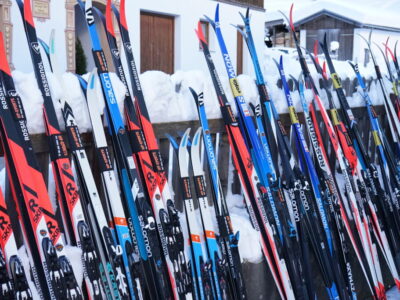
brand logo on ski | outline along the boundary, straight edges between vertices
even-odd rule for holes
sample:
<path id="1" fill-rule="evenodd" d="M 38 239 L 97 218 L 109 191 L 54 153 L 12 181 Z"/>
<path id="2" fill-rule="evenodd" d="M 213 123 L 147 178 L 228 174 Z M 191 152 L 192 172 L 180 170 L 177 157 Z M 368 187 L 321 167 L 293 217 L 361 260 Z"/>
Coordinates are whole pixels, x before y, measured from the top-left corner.
<path id="1" fill-rule="evenodd" d="M 31 42 L 31 45 L 32 49 L 36 52 L 34 53 L 40 54 L 40 48 L 38 42 Z"/>
<path id="2" fill-rule="evenodd" d="M 17 97 L 18 94 L 17 93 L 15 90 L 10 90 L 6 93 L 8 93 L 8 96 L 13 97 Z"/>
<path id="3" fill-rule="evenodd" d="M 198 94 L 198 101 L 200 106 L 203 106 L 204 104 L 204 96 L 203 92 L 202 92 Z"/>
<path id="4" fill-rule="evenodd" d="M 132 53 L 132 47 L 130 43 L 126 42 L 125 44 L 124 42 L 125 48 L 129 51 L 127 52 Z"/>
<path id="5" fill-rule="evenodd" d="M 86 19 L 89 25 L 90 25 L 94 24 L 95 20 L 94 21 L 93 11 L 91 7 L 87 9 L 85 13 Z"/>
<path id="6" fill-rule="evenodd" d="M 118 60 L 120 57 L 120 55 L 118 50 L 116 49 L 111 49 L 111 51 L 115 58 L 116 57 Z"/>

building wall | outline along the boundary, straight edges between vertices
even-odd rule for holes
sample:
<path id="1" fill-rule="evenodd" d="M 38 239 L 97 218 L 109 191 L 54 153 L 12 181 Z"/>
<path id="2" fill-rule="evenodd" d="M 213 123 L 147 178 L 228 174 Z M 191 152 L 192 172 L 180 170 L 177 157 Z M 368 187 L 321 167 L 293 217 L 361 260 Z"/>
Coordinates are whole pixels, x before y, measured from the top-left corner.
<path id="1" fill-rule="evenodd" d="M 175 70 L 191 70 L 198 69 L 207 72 L 207 67 L 202 53 L 199 49 L 198 41 L 194 31 L 197 25 L 197 21 L 205 15 L 214 16 L 215 8 L 218 2 L 213 0 L 198 0 L 194 1 L 180 0 L 134 0 L 126 0 L 127 19 L 137 65 L 140 66 L 140 11 L 144 11 L 170 15 L 175 17 Z M 66 68 L 65 32 L 66 24 L 65 1 L 50 1 L 50 19 L 39 22 L 35 18 L 38 36 L 47 42 L 52 28 L 56 28 L 56 41 L 60 67 Z M 26 72 L 33 71 L 30 61 L 26 59 L 29 54 L 20 14 L 17 6 L 14 1 L 11 10 L 14 35 L 13 42 L 13 61 L 15 69 Z M 237 36 L 236 29 L 230 24 L 241 25 L 242 21 L 238 11 L 245 13 L 245 8 L 223 2 L 220 6 L 221 27 L 233 64 L 236 65 L 236 54 Z M 254 38 L 258 52 L 261 53 L 264 47 L 264 32 L 265 12 L 261 10 L 251 10 L 252 19 L 251 21 Z M 210 41 L 212 53 L 217 67 L 223 75 L 224 66 L 214 32 L 210 32 Z M 244 50 L 243 73 L 252 74 L 253 70 L 247 49 Z M 89 59 L 88 71 L 92 65 Z M 88 58 L 91 53 L 87 53 Z"/>
<path id="2" fill-rule="evenodd" d="M 127 1 L 127 12 L 129 12 L 128 24 L 130 31 L 131 39 L 135 53 L 135 57 L 137 61 L 137 65 L 140 65 L 140 47 L 138 46 L 140 42 L 140 11 L 166 14 L 175 16 L 175 71 L 180 70 L 187 70 L 198 69 L 207 71 L 207 67 L 205 63 L 203 55 L 199 48 L 198 40 L 194 32 L 199 18 L 203 18 L 204 13 L 213 18 L 217 1 L 207 0 L 199 0 L 195 1 L 179 0 L 162 1 L 152 0 L 141 0 L 137 1 Z M 241 25 L 242 21 L 238 11 L 245 13 L 245 8 L 220 2 L 220 12 L 221 26 L 224 37 L 229 53 L 234 64 L 236 65 L 236 50 L 237 36 L 236 29 L 230 24 Z M 252 10 L 252 26 L 253 34 L 259 53 L 264 49 L 264 11 L 260 11 Z M 218 70 L 225 70 L 215 35 L 210 26 L 210 41 L 213 57 Z M 250 59 L 247 49 L 244 50 L 244 73 L 252 72 L 252 68 Z"/>
<path id="3" fill-rule="evenodd" d="M 65 32 L 66 24 L 65 1 L 59 0 L 49 2 L 50 8 L 50 19 L 44 19 L 46 18 L 39 19 L 35 18 L 36 29 L 38 37 L 47 42 L 49 41 L 50 36 L 52 29 L 55 29 L 55 35 L 57 56 L 60 64 L 60 68 L 65 69 L 66 65 L 66 55 Z M 15 69 L 24 72 L 33 72 L 33 67 L 30 58 L 29 50 L 22 21 L 22 18 L 18 7 L 15 1 L 12 1 L 11 12 L 11 21 L 13 25 L 13 42 L 12 50 L 13 48 L 12 62 Z"/>

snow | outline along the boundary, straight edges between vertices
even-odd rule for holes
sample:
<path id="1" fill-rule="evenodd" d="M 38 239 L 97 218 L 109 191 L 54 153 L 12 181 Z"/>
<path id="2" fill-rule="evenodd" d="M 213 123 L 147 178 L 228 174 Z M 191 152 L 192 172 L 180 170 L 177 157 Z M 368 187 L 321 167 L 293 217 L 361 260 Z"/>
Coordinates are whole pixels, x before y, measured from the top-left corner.
<path id="1" fill-rule="evenodd" d="M 252 226 L 245 202 L 242 194 L 233 194 L 231 189 L 234 176 L 234 169 L 231 157 L 230 155 L 228 170 L 229 168 L 226 200 L 232 223 L 234 233 L 239 232 L 239 251 L 242 262 L 247 262 L 256 264 L 261 262 L 263 258 L 260 243 L 259 234 Z"/>
<path id="2" fill-rule="evenodd" d="M 78 127 L 81 132 L 86 132 L 91 130 L 90 120 L 86 105 L 86 101 L 81 89 L 78 78 L 71 73 L 67 73 L 63 74 L 64 85 L 69 88 L 64 90 L 53 74 L 48 72 L 47 75 L 54 105 L 58 120 L 61 130 L 64 130 L 64 123 L 61 112 L 61 107 L 58 100 L 63 95 L 72 108 Z M 25 110 L 29 132 L 33 134 L 45 133 L 43 114 L 42 110 L 43 100 L 35 78 L 34 73 L 24 73 L 16 70 L 12 73 L 16 88 L 20 96 Z M 110 73 L 110 77 L 121 112 L 123 111 L 123 103 L 125 92 L 125 88 L 122 82 L 120 81 L 115 73 Z M 104 109 L 104 102 L 102 102 L 102 97 L 101 90 L 98 90 L 98 97 L 101 104 L 100 107 Z M 87 73 L 86 79 L 89 77 Z"/>
<path id="3" fill-rule="evenodd" d="M 171 75 L 158 71 L 148 71 L 140 75 L 143 93 L 152 123 L 160 123 L 198 120 L 196 106 L 189 88 L 193 88 L 196 93 L 203 93 L 206 112 L 209 119 L 222 118 L 214 87 L 209 74 L 199 70 L 182 71 L 180 70 Z M 261 67 L 270 95 L 279 113 L 287 113 L 287 104 L 283 90 L 278 87 L 280 76 L 274 60 L 278 61 L 282 54 L 287 81 L 292 78 L 299 79 L 301 70 L 295 49 L 287 48 L 285 53 L 276 48 L 266 48 L 260 57 Z M 80 87 L 77 77 L 71 73 L 62 74 L 63 83 L 66 88 L 62 89 L 60 84 L 52 74 L 48 72 L 48 79 L 60 127 L 64 131 L 64 124 L 61 113 L 61 108 L 58 101 L 59 97 L 64 97 L 73 109 L 76 121 L 81 132 L 87 132 L 91 130 L 91 126 L 85 98 Z M 21 96 L 27 117 L 28 125 L 31 134 L 44 133 L 44 128 L 42 113 L 42 105 L 43 101 L 33 73 L 24 73 L 14 70 L 13 75 L 17 90 Z M 258 91 L 253 77 L 245 74 L 238 75 L 238 81 L 246 101 L 255 105 L 259 102 Z M 122 116 L 126 88 L 114 73 L 109 73 Z M 334 64 L 338 74 L 343 80 L 347 78 L 353 81 L 356 77 L 348 62 L 334 60 Z M 236 108 L 230 86 L 224 70 L 219 70 L 220 79 L 228 100 L 231 104 L 235 113 Z M 382 93 L 378 84 L 374 81 L 371 85 L 370 96 L 374 104 L 382 104 Z M 352 95 L 347 95 L 351 106 L 363 106 L 364 102 L 358 90 Z M 367 79 L 375 76 L 375 71 L 371 62 L 366 67 L 359 65 L 360 73 Z M 291 93 L 295 108 L 298 112 L 302 111 L 297 90 Z M 104 101 L 101 89 L 97 88 L 100 109 L 104 111 Z M 310 60 L 309 69 L 316 83 L 319 76 Z M 328 106 L 325 91 L 319 90 L 322 101 Z M 308 101 L 312 100 L 312 92 L 306 89 L 305 94 Z M 392 89 L 390 83 L 384 75 L 384 80 L 388 90 Z M 335 92 L 333 92 L 334 99 L 339 107 Z M 89 74 L 85 74 L 83 78 L 88 79 Z M 382 71 L 385 76 L 386 71 L 384 67 Z M 321 64 L 324 59 L 320 58 Z"/>
<path id="4" fill-rule="evenodd" d="M 395 286 L 394 286 L 386 292 L 387 300 L 395 300 L 400 299 L 400 293 L 399 289 Z"/>

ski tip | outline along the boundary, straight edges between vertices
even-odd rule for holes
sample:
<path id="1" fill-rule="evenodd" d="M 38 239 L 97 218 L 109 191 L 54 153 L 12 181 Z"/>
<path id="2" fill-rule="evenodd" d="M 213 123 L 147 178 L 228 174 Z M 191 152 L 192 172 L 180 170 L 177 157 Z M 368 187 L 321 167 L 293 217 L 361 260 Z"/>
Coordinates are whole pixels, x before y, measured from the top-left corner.
<path id="1" fill-rule="evenodd" d="M 31 4 L 31 0 L 25 0 L 23 4 L 24 10 L 24 17 L 25 21 L 29 23 L 32 27 L 35 27 L 32 14 Z"/>
<path id="2" fill-rule="evenodd" d="M 193 96 L 193 97 L 197 103 L 198 99 L 198 96 L 196 92 L 193 88 L 189 87 L 189 89 L 191 93 Z"/>
<path id="3" fill-rule="evenodd" d="M 388 39 L 387 41 L 384 45 L 386 50 L 386 56 L 388 56 L 388 52 L 389 53 L 391 57 L 394 62 L 396 61 L 396 58 L 393 52 L 388 45 Z"/>
<path id="4" fill-rule="evenodd" d="M 11 72 L 6 55 L 6 53 L 4 43 L 3 33 L 0 30 L 0 69 L 6 73 L 11 76 Z"/>
<path id="5" fill-rule="evenodd" d="M 120 3 L 120 22 L 123 27 L 127 30 L 128 30 L 127 22 L 126 17 L 126 11 L 125 0 L 121 0 Z"/>
<path id="6" fill-rule="evenodd" d="M 85 5 L 84 4 L 81 0 L 77 0 L 77 2 L 79 6 L 81 9 L 82 10 L 86 9 L 85 8 Z"/>
<path id="7" fill-rule="evenodd" d="M 249 19 L 250 9 L 250 7 L 247 7 L 246 12 L 246 19 Z"/>
<path id="8" fill-rule="evenodd" d="M 282 69 L 283 66 L 283 56 L 281 55 L 279 60 L 279 64 Z"/>
<path id="9" fill-rule="evenodd" d="M 219 23 L 219 2 L 216 7 L 215 16 L 215 20 L 214 18 L 215 23 Z"/>
<path id="10" fill-rule="evenodd" d="M 369 33 L 368 40 L 369 43 L 371 43 L 372 33 L 372 28 Z"/>
<path id="11" fill-rule="evenodd" d="M 187 128 L 183 136 L 182 137 L 179 148 L 183 147 L 187 147 L 189 138 L 189 133 L 190 135 L 191 128 Z"/>
<path id="12" fill-rule="evenodd" d="M 174 149 L 178 149 L 179 148 L 178 144 L 174 138 L 169 134 L 165 134 L 165 135 L 168 139 L 171 145 Z"/>
<path id="13" fill-rule="evenodd" d="M 319 59 L 317 58 L 318 56 L 319 45 L 318 40 L 315 40 L 314 42 L 313 49 L 313 53 L 316 60 L 316 61 Z"/>
<path id="14" fill-rule="evenodd" d="M 49 55 L 51 50 L 50 49 L 49 45 L 44 41 L 42 39 L 38 38 L 38 41 L 46 53 L 47 54 Z"/>
<path id="15" fill-rule="evenodd" d="M 323 72 L 323 74 L 326 74 L 327 70 L 326 61 L 324 61 L 323 64 L 322 68 Z"/>
<path id="16" fill-rule="evenodd" d="M 200 41 L 204 43 L 205 44 L 207 44 L 207 42 L 204 35 L 202 28 L 201 22 L 199 19 L 197 29 L 195 31 Z"/>
<path id="17" fill-rule="evenodd" d="M 246 41 L 247 37 L 247 34 L 237 25 L 231 24 L 235 29 L 236 27 L 236 29 L 242 36 Z"/>
<path id="18" fill-rule="evenodd" d="M 50 53 L 54 54 L 55 52 L 55 29 L 52 29 L 50 36 L 49 43 L 49 53 Z"/>
<path id="19" fill-rule="evenodd" d="M 292 3 L 290 7 L 289 20 L 289 24 L 291 28 L 291 29 L 294 33 L 295 31 L 293 20 L 293 11 L 294 3 Z"/>
<path id="20" fill-rule="evenodd" d="M 249 102 L 249 106 L 252 114 L 255 115 L 255 107 L 253 103 L 251 102 Z"/>
<path id="21" fill-rule="evenodd" d="M 197 146 L 199 143 L 201 137 L 202 131 L 202 127 L 199 127 L 196 131 L 196 132 L 193 138 L 192 143 L 193 146 Z"/>
<path id="22" fill-rule="evenodd" d="M 323 43 L 326 50 L 328 50 L 327 38 L 327 34 L 325 32 L 324 34 Z"/>
<path id="23" fill-rule="evenodd" d="M 347 62 L 353 69 L 354 71 L 355 69 L 357 64 L 350 60 L 347 60 Z"/>
<path id="24" fill-rule="evenodd" d="M 115 37 L 115 33 L 112 18 L 112 11 L 111 4 L 112 6 L 111 0 L 107 0 L 106 9 L 106 26 L 107 32 L 108 32 L 114 37 Z"/>
<path id="25" fill-rule="evenodd" d="M 94 68 L 91 72 L 89 76 L 88 83 L 88 88 L 93 90 L 94 88 L 95 90 L 95 81 L 97 73 L 97 68 Z"/>
<path id="26" fill-rule="evenodd" d="M 81 87 L 85 92 L 86 95 L 87 87 L 87 83 L 85 79 L 81 76 L 77 74 L 74 74 L 77 78 L 79 81 Z"/>

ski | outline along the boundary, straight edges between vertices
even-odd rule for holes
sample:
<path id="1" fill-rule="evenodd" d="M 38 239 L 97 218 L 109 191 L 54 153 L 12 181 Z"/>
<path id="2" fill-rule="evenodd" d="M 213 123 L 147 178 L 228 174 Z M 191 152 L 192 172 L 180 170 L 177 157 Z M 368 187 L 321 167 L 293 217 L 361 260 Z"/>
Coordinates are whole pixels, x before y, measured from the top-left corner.
<path id="1" fill-rule="evenodd" d="M 191 92 L 196 103 L 199 117 L 203 132 L 203 142 L 206 149 L 206 153 L 208 162 L 210 177 L 212 181 L 213 203 L 215 213 L 219 230 L 218 242 L 220 246 L 222 257 L 214 257 L 217 270 L 217 276 L 221 279 L 218 279 L 221 290 L 221 298 L 226 299 L 224 285 L 226 285 L 225 278 L 228 278 L 228 283 L 230 287 L 233 299 L 246 299 L 247 295 L 241 265 L 240 254 L 238 250 L 239 232 L 234 233 L 232 226 L 226 201 L 222 189 L 219 177 L 217 163 L 217 155 L 214 151 L 211 134 L 209 128 L 203 100 L 203 93 L 197 94 L 194 90 L 190 88 Z M 224 275 L 225 263 L 229 268 L 228 276 Z M 215 251 L 214 256 L 218 253 Z"/>
<path id="2" fill-rule="evenodd" d="M 205 251 L 204 244 L 204 237 L 195 208 L 194 200 L 192 194 L 189 171 L 191 158 L 188 149 L 190 128 L 185 131 L 185 132 L 179 145 L 178 156 L 180 175 L 180 180 L 182 189 L 185 211 L 188 227 L 190 244 L 193 257 L 193 265 L 195 272 L 195 276 L 193 279 L 197 281 L 199 300 L 214 299 L 212 289 L 208 274 L 210 267 L 207 262 L 207 257 L 204 252 Z"/>
<path id="3" fill-rule="evenodd" d="M 22 264 L 22 262 L 19 256 L 16 242 L 10 218 L 2 191 L 0 189 L 0 266 L 0 295 L 2 299 L 7 300 L 22 299 L 33 300 L 32 293 L 27 280 L 26 273 L 27 273 Z"/>
<path id="4" fill-rule="evenodd" d="M 213 285 L 213 296 L 217 299 L 222 299 L 222 293 L 227 297 L 226 290 L 221 291 L 220 280 L 218 273 L 218 269 L 221 265 L 219 249 L 216 238 L 215 229 L 211 215 L 211 208 L 208 203 L 207 190 L 201 157 L 201 141 L 202 129 L 200 126 L 193 137 L 190 152 L 191 162 L 193 173 L 193 179 L 195 187 L 195 193 L 197 198 L 202 224 L 204 234 L 203 235 L 205 239 L 207 248 L 207 256 L 210 261 L 205 262 L 206 264 L 210 264 L 212 269 Z"/>

